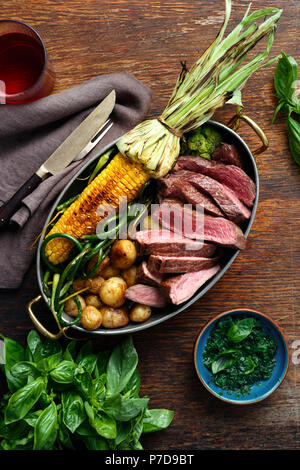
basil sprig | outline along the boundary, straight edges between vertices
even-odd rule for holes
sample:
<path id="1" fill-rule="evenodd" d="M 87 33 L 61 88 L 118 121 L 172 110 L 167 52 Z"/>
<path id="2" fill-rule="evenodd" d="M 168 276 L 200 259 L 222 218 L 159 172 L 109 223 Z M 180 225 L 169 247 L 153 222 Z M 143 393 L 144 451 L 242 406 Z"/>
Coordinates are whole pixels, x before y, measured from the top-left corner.
<path id="1" fill-rule="evenodd" d="M 138 355 L 129 336 L 110 352 L 105 351 L 94 355 L 90 341 L 85 343 L 77 354 L 75 342 L 70 342 L 64 351 L 59 342 L 47 340 L 43 343 L 36 331 L 30 331 L 25 349 L 13 340 L 4 338 L 5 357 L 4 372 L 6 376 L 9 392 L 3 396 L 0 402 L 0 449 L 11 450 L 53 450 L 76 449 L 103 450 L 108 449 L 117 450 L 142 449 L 140 438 L 142 434 L 167 428 L 173 419 L 173 412 L 166 409 L 148 410 L 148 397 L 140 397 L 140 376 L 137 368 Z"/>
<path id="2" fill-rule="evenodd" d="M 272 124 L 275 120 L 279 111 L 283 112 L 287 114 L 287 125 L 289 146 L 291 154 L 298 165 L 300 165 L 300 125 L 299 121 L 300 109 L 300 101 L 299 97 L 300 93 L 298 78 L 298 65 L 294 57 L 288 56 L 283 52 L 277 64 L 274 76 L 275 95 L 279 101 L 273 116 Z"/>

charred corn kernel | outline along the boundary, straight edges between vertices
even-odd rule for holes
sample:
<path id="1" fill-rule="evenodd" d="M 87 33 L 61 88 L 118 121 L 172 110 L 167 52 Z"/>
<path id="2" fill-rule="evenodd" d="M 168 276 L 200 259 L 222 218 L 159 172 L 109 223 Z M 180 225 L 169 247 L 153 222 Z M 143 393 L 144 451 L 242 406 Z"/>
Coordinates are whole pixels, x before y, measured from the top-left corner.
<path id="1" fill-rule="evenodd" d="M 97 209 L 102 204 L 109 204 L 116 208 L 119 206 L 119 198 L 126 197 L 128 202 L 135 198 L 143 185 L 150 177 L 142 168 L 138 163 L 131 161 L 120 153 L 118 153 L 104 170 L 89 184 L 78 198 L 63 214 L 48 235 L 55 233 L 66 233 L 71 235 L 76 238 L 95 233 L 97 224 L 101 220 L 101 216 L 97 215 Z M 59 264 L 67 259 L 74 243 L 64 238 L 57 237 L 49 241 L 46 247 L 45 252 L 50 262 L 54 264 Z"/>

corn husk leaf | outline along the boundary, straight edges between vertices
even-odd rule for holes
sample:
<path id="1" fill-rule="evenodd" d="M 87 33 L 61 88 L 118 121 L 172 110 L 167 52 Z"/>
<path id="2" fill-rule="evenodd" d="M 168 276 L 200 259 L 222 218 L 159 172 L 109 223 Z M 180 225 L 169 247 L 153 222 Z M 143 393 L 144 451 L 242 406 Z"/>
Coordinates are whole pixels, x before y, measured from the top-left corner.
<path id="1" fill-rule="evenodd" d="M 231 0 L 225 0 L 226 9 L 224 21 L 215 40 L 188 71 L 184 63 L 168 103 L 160 118 L 162 122 L 156 119 L 146 120 L 124 135 L 117 144 L 119 151 L 133 160 L 142 163 L 146 171 L 156 178 L 163 176 L 172 168 L 178 158 L 180 149 L 180 135 L 199 127 L 212 117 L 216 109 L 221 107 L 228 103 L 242 105 L 241 91 L 248 79 L 255 71 L 272 64 L 276 61 L 277 57 L 267 60 L 275 36 L 276 26 L 281 14 L 281 10 L 274 8 L 266 8 L 250 13 L 250 4 L 240 23 L 224 39 L 224 34 L 230 17 L 231 9 Z M 266 49 L 247 62 L 243 64 L 249 52 L 266 36 L 267 40 Z M 258 20 L 263 20 L 259 25 Z"/>

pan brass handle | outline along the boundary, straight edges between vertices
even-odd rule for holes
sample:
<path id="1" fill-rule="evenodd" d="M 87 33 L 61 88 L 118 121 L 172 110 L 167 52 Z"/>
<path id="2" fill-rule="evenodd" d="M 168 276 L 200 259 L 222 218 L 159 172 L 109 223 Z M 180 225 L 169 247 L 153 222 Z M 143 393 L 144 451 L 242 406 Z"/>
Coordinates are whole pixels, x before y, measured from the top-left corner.
<path id="1" fill-rule="evenodd" d="M 33 311 L 33 306 L 41 300 L 42 296 L 38 294 L 38 296 L 31 300 L 27 305 L 27 311 L 30 318 L 36 329 L 43 335 L 50 339 L 55 340 L 59 339 L 63 335 L 67 337 L 65 333 L 65 332 L 68 328 L 69 327 L 60 328 L 59 332 L 56 334 L 54 334 L 48 331 L 40 322 L 37 318 Z"/>
<path id="2" fill-rule="evenodd" d="M 248 116 L 244 114 L 239 110 L 238 110 L 236 114 L 230 120 L 227 125 L 233 130 L 236 131 L 238 130 L 240 124 L 240 120 L 244 121 L 253 129 L 260 139 L 262 143 L 261 147 L 260 147 L 256 149 L 251 153 L 255 156 L 256 156 L 262 153 L 268 148 L 269 144 L 268 138 L 258 124 L 254 121 Z"/>

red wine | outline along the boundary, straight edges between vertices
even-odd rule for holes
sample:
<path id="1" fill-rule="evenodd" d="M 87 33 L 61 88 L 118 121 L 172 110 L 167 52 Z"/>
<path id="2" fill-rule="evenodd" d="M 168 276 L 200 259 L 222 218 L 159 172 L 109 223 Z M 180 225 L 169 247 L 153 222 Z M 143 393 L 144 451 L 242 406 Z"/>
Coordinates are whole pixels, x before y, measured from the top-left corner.
<path id="1" fill-rule="evenodd" d="M 0 36 L 0 80 L 4 82 L 5 86 L 5 94 L 9 95 L 21 93 L 29 88 L 36 83 L 42 73 L 45 63 L 44 51 L 42 45 L 34 38 L 26 34 L 13 32 Z"/>

